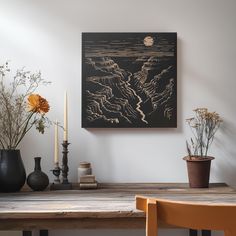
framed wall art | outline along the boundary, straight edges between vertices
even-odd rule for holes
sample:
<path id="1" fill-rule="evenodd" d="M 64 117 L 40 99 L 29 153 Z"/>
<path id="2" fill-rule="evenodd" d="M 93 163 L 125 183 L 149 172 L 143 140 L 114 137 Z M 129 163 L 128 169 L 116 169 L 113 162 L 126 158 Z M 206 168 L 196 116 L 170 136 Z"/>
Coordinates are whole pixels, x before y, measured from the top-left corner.
<path id="1" fill-rule="evenodd" d="M 82 33 L 82 127 L 87 128 L 134 128 L 177 127 L 177 33 Z"/>

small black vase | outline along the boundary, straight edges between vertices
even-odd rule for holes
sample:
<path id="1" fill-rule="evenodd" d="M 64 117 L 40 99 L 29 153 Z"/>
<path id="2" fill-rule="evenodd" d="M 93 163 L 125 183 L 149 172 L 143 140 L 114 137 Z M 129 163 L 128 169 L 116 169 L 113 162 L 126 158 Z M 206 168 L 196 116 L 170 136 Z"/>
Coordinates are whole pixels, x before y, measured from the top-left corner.
<path id="1" fill-rule="evenodd" d="M 49 183 L 49 179 L 47 175 L 43 172 L 41 170 L 41 166 L 40 161 L 41 163 L 41 157 L 35 157 L 35 165 L 34 172 L 30 173 L 27 179 L 27 183 L 32 190 L 37 191 L 42 191 L 46 189 Z"/>
<path id="2" fill-rule="evenodd" d="M 0 152 L 0 192 L 15 192 L 20 191 L 25 182 L 26 176 L 25 170 L 21 157 L 20 150 L 5 150 L 1 149 Z"/>

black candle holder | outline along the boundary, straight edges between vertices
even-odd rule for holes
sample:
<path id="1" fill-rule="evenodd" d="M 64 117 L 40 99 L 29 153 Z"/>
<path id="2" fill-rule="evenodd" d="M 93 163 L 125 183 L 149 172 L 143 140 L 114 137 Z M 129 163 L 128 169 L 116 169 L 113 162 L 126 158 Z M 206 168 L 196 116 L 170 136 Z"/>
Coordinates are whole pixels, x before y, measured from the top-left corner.
<path id="1" fill-rule="evenodd" d="M 69 141 L 63 141 L 62 145 L 63 147 L 63 152 L 62 150 L 63 155 L 62 162 L 62 184 L 69 184 L 67 176 L 68 176 L 69 169 L 68 164 L 68 147 L 70 143 L 67 142 Z"/>
<path id="2" fill-rule="evenodd" d="M 52 171 L 54 176 L 55 176 L 54 183 L 55 184 L 60 184 L 60 180 L 59 177 L 61 172 L 61 168 L 59 167 L 59 163 L 54 164 L 56 165 L 54 169 L 52 170 L 50 171 Z"/>
<path id="3" fill-rule="evenodd" d="M 68 147 L 70 143 L 67 141 L 63 141 L 62 145 L 63 147 L 63 152 L 62 150 L 63 155 L 62 162 L 62 168 L 59 167 L 58 162 L 56 166 L 52 171 L 53 173 L 56 177 L 53 184 L 51 184 L 50 189 L 51 190 L 68 190 L 72 189 L 72 185 L 73 184 L 69 183 L 67 176 L 68 177 L 69 168 L 68 165 Z M 62 181 L 61 183 L 59 177 L 62 172 Z"/>

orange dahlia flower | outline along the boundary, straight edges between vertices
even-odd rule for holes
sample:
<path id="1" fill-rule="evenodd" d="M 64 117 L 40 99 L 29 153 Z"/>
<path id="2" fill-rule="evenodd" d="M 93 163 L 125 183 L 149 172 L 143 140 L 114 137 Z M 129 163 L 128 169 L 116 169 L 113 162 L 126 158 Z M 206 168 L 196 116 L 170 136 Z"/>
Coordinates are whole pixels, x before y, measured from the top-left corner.
<path id="1" fill-rule="evenodd" d="M 33 94 L 29 95 L 28 99 L 28 103 L 29 111 L 34 111 L 32 112 L 44 114 L 48 112 L 50 107 L 47 100 L 39 95 L 40 94 Z"/>

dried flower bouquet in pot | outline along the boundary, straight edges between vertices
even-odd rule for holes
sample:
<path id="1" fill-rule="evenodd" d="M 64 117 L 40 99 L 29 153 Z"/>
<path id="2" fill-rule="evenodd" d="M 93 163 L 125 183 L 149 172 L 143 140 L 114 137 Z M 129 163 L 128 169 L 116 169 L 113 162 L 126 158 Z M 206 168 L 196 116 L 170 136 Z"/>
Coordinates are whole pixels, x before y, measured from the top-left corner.
<path id="1" fill-rule="evenodd" d="M 7 62 L 0 66 L 0 191 L 8 192 L 19 191 L 25 182 L 26 174 L 19 150 L 17 149 L 20 143 L 27 133 L 34 127 L 41 133 L 43 134 L 45 129 L 50 123 L 49 119 L 45 116 L 49 109 L 49 105 L 46 99 L 35 93 L 37 89 L 40 85 L 50 84 L 42 78 L 40 72 L 34 73 L 27 71 L 23 68 L 16 71 L 13 76 L 8 63 Z"/>
<path id="2" fill-rule="evenodd" d="M 184 157 L 187 163 L 188 173 L 190 187 L 194 187 L 198 188 L 204 187 L 208 187 L 209 185 L 210 168 L 211 162 L 215 157 L 208 156 L 208 152 L 209 148 L 213 141 L 216 133 L 219 128 L 222 121 L 218 113 L 214 112 L 209 112 L 207 108 L 198 108 L 194 110 L 195 116 L 185 120 L 192 131 L 193 135 L 189 142 L 186 141 L 188 156 Z"/>

